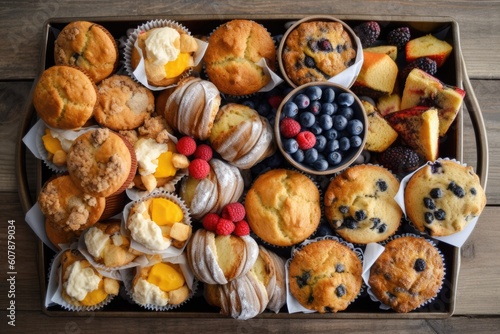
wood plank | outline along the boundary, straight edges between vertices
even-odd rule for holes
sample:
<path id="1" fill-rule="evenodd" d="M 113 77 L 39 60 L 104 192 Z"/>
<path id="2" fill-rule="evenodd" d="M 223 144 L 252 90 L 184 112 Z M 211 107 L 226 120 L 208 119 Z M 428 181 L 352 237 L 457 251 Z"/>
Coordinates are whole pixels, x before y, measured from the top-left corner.
<path id="1" fill-rule="evenodd" d="M 500 27 L 498 16 L 500 9 L 500 1 L 452 1 L 448 0 L 432 1 L 366 1 L 358 0 L 339 2 L 324 0 L 315 1 L 313 5 L 299 0 L 289 1 L 284 4 L 279 1 L 255 1 L 251 7 L 243 0 L 232 1 L 228 3 L 221 1 L 210 2 L 170 1 L 166 3 L 151 0 L 142 2 L 139 7 L 135 1 L 125 0 L 119 3 L 112 1 L 98 4 L 99 8 L 98 16 L 119 16 L 146 15 L 157 16 L 163 13 L 171 15 L 204 14 L 202 15 L 235 14 L 243 16 L 246 14 L 299 13 L 304 15 L 322 13 L 330 13 L 336 15 L 350 15 L 354 14 L 381 15 L 429 16 L 444 15 L 455 18 L 459 24 L 464 55 L 472 78 L 500 78 L 500 46 L 498 34 Z M 31 79 L 35 77 L 39 70 L 37 61 L 42 44 L 42 28 L 45 21 L 52 17 L 96 17 L 96 3 L 92 1 L 82 2 L 69 2 L 44 0 L 35 2 L 29 1 L 18 1 L 9 5 L 4 5 L 0 14 L 0 28 L 5 34 L 7 47 L 0 49 L 0 80 Z"/>

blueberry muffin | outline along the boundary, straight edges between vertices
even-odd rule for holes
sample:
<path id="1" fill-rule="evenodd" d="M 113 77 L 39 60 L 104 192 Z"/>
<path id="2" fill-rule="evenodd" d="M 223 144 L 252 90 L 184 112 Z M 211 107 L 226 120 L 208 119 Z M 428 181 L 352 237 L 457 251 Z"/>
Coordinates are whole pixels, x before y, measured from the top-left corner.
<path id="1" fill-rule="evenodd" d="M 297 86 L 310 82 L 317 81 L 326 81 L 344 70 L 353 64 L 356 56 L 355 46 L 351 37 L 340 22 L 330 21 L 312 21 L 301 23 L 289 33 L 282 47 L 281 61 L 286 75 Z"/>
<path id="2" fill-rule="evenodd" d="M 402 313 L 410 312 L 435 297 L 441 288 L 445 270 L 442 258 L 437 249 L 430 243 L 423 238 L 408 236 L 395 239 L 386 244 L 384 252 L 378 258 L 370 270 L 369 284 L 372 291 L 379 300 L 393 309 L 397 312 Z"/>
<path id="3" fill-rule="evenodd" d="M 332 179 L 325 193 L 324 200 L 324 207 L 326 219 L 335 231 L 347 241 L 359 244 L 364 244 L 383 241 L 395 233 L 401 222 L 402 212 L 394 197 L 399 188 L 399 182 L 393 174 L 383 167 L 372 165 L 357 165 L 346 170 Z"/>
<path id="4" fill-rule="evenodd" d="M 432 236 L 446 236 L 463 230 L 472 219 L 479 216 L 486 204 L 486 197 L 478 177 L 471 166 L 466 167 L 452 160 L 440 160 L 429 164 L 418 170 L 410 179 L 404 191 L 406 212 L 407 216 L 417 229 Z"/>
<path id="5" fill-rule="evenodd" d="M 334 240 L 325 239 L 308 244 L 294 254 L 289 267 L 288 276 L 290 292 L 302 306 L 320 313 L 341 311 L 346 309 L 351 302 L 358 296 L 362 283 L 362 267 L 361 262 L 355 253 L 348 247 Z"/>
<path id="6" fill-rule="evenodd" d="M 252 230 L 259 238 L 272 245 L 287 247 L 302 242 L 317 230 L 321 218 L 320 195 L 317 186 L 305 175 L 292 170 L 280 169 L 273 169 L 259 176 L 248 191 L 245 200 L 246 218 Z"/>

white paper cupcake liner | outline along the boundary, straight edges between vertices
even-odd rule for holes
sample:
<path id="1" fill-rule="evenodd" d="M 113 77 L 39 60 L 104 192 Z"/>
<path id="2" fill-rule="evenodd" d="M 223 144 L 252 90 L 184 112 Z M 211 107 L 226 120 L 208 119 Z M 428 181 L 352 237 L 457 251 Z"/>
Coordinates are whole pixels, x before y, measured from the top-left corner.
<path id="1" fill-rule="evenodd" d="M 142 32 L 150 30 L 154 28 L 169 27 L 176 28 L 186 32 L 187 34 L 191 35 L 190 31 L 180 23 L 170 20 L 159 19 L 155 20 L 152 20 L 140 25 L 130 33 L 124 47 L 124 57 L 125 61 L 124 66 L 127 73 L 131 78 L 153 91 L 163 90 L 167 88 L 175 86 L 176 84 L 163 87 L 152 86 L 148 82 L 143 63 L 143 59 L 142 50 L 136 46 L 137 37 Z M 196 66 L 200 63 L 202 59 L 208 44 L 198 39 L 195 39 L 198 45 L 198 49 L 194 54 L 194 66 Z M 141 56 L 141 61 L 135 70 L 132 66 L 131 63 L 132 52 L 135 47 Z M 184 78 L 190 75 L 191 69 L 182 74 L 180 78 Z"/>

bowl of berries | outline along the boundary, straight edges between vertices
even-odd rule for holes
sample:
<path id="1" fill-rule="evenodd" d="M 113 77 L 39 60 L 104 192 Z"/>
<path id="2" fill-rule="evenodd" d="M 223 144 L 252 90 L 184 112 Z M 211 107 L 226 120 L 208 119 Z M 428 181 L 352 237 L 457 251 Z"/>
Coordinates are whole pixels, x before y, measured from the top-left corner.
<path id="1" fill-rule="evenodd" d="M 292 166 L 304 172 L 316 175 L 326 175 L 336 173 L 346 168 L 356 160 L 363 150 L 366 141 L 368 120 L 361 101 L 351 90 L 343 86 L 329 82 L 314 82 L 298 86 L 285 96 L 277 111 L 274 128 L 277 145 L 282 154 Z"/>

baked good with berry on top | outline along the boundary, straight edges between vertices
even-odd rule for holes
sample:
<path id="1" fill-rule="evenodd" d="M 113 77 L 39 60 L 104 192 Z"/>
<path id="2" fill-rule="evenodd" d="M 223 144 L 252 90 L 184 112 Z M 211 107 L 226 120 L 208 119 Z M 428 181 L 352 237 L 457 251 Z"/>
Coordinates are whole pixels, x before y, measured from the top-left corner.
<path id="1" fill-rule="evenodd" d="M 152 92 L 140 84 L 134 81 L 130 77 L 123 75 L 112 75 L 101 82 L 98 86 L 98 102 L 95 109 L 94 118 L 101 126 L 109 128 L 116 131 L 123 130 L 129 130 L 137 128 L 142 125 L 154 110 L 154 97 Z"/>
<path id="2" fill-rule="evenodd" d="M 76 66 L 82 69 L 97 83 L 109 76 L 114 72 L 118 64 L 119 57 L 118 48 L 114 38 L 107 29 L 100 25 L 93 22 L 85 21 L 75 21 L 66 25 L 58 35 L 55 41 L 54 52 L 54 60 L 56 65 L 71 65 Z"/>
<path id="3" fill-rule="evenodd" d="M 218 27 L 209 37 L 207 50 L 204 55 L 205 69 L 210 81 L 224 94 L 241 96 L 255 93 L 267 85 L 271 79 L 270 75 L 258 62 L 263 59 L 270 69 L 274 71 L 276 59 L 276 52 L 274 43 L 268 31 L 261 25 L 251 20 L 237 19 L 225 23 Z"/>
<path id="4" fill-rule="evenodd" d="M 347 241 L 359 244 L 367 244 L 371 242 L 379 242 L 384 240 L 395 233 L 400 224 L 402 213 L 401 209 L 394 198 L 399 188 L 399 182 L 391 172 L 381 166 L 361 164 L 351 167 L 334 177 L 329 184 L 324 196 L 324 205 L 325 217 L 335 231 Z"/>
<path id="5" fill-rule="evenodd" d="M 422 238 L 410 236 L 396 238 L 387 243 L 383 252 L 377 259 L 370 269 L 369 285 L 371 290 L 380 301 L 400 313 L 407 313 L 419 307 L 435 297 L 441 288 L 445 273 L 443 260 L 438 250 L 428 241 Z"/>
<path id="6" fill-rule="evenodd" d="M 427 164 L 412 175 L 405 188 L 404 199 L 407 217 L 419 231 L 427 233 L 432 236 L 446 236 L 461 231 L 469 224 L 471 220 L 480 215 L 486 204 L 486 197 L 478 177 L 471 166 L 466 166 L 451 160 L 438 160 Z"/>
<path id="7" fill-rule="evenodd" d="M 301 305 L 308 309 L 317 311 L 320 313 L 344 311 L 360 292 L 362 281 L 362 263 L 352 249 L 334 240 L 324 239 L 307 244 L 294 253 L 289 266 L 288 277 L 290 292 Z"/>
<path id="8" fill-rule="evenodd" d="M 68 171 L 71 178 L 76 185 L 85 193 L 95 196 L 106 197 L 123 192 L 131 183 L 136 172 L 137 164 L 133 148 L 125 138 L 107 128 L 99 128 L 85 133 L 76 138 L 71 147 L 68 153 L 67 160 Z"/>
<path id="9" fill-rule="evenodd" d="M 353 39 L 349 33 L 340 22 L 332 21 L 310 21 L 301 23 L 290 32 L 286 38 L 282 47 L 281 60 L 285 74 L 293 83 L 298 86 L 309 82 L 318 81 L 325 81 L 338 74 L 353 64 L 356 56 L 356 51 Z"/>
<path id="10" fill-rule="evenodd" d="M 244 202 L 247 215 L 247 220 L 252 230 L 259 238 L 268 243 L 277 246 L 290 246 L 303 241 L 313 234 L 319 224 L 321 216 L 320 197 L 319 191 L 315 183 L 307 176 L 294 170 L 278 169 L 273 169 L 257 177 L 247 193 Z"/>
<path id="11" fill-rule="evenodd" d="M 33 95 L 33 104 L 38 115 L 46 124 L 52 127 L 69 130 L 70 129 L 78 129 L 82 127 L 90 120 L 93 115 L 97 100 L 97 87 L 90 77 L 77 67 L 62 65 L 55 65 L 45 70 L 40 77 L 35 87 Z"/>

